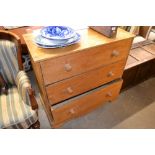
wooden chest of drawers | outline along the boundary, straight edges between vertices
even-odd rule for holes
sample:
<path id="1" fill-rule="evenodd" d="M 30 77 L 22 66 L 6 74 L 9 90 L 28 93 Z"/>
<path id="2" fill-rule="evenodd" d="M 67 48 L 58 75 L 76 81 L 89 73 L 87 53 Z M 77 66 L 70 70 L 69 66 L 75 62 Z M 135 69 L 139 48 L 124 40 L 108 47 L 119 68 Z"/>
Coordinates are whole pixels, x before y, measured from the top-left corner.
<path id="1" fill-rule="evenodd" d="M 45 110 L 52 126 L 56 127 L 68 120 L 82 115 L 87 113 L 105 103 L 109 101 L 113 101 L 118 96 L 122 83 L 122 79 L 121 79 L 128 55 L 134 36 L 118 28 L 117 37 L 111 39 L 104 36 L 96 32 L 91 29 L 84 29 L 77 32 L 81 34 L 81 39 L 80 43 L 70 46 L 64 48 L 52 49 L 43 49 L 36 46 L 32 41 L 34 36 L 30 34 L 23 35 L 29 50 L 33 67 L 44 103 Z"/>

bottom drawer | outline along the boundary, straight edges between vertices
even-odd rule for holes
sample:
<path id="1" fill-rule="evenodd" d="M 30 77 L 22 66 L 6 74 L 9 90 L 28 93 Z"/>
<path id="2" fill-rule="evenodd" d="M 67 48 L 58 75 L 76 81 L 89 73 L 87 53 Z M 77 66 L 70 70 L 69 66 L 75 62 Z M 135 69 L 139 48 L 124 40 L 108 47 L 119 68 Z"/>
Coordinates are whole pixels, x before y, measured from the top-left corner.
<path id="1" fill-rule="evenodd" d="M 122 85 L 122 80 L 119 80 L 106 85 L 105 85 L 95 89 L 83 94 L 68 100 L 54 106 L 52 106 L 51 111 L 52 109 L 53 118 L 54 122 L 53 122 L 55 126 L 64 122 L 67 120 L 77 117 L 89 112 L 94 109 L 106 102 L 108 101 L 112 101 L 118 96 L 120 89 Z"/>

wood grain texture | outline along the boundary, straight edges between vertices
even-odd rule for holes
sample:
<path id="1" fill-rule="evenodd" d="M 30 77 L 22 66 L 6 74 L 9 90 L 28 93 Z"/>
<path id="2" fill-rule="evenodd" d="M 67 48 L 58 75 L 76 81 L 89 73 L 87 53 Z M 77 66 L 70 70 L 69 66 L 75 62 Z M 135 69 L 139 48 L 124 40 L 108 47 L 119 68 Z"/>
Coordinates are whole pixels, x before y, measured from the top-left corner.
<path id="1" fill-rule="evenodd" d="M 42 27 L 43 26 L 26 26 L 13 29 L 7 30 L 5 30 L 6 29 L 2 26 L 0 26 L 0 30 L 4 30 L 8 32 L 10 32 L 16 34 L 20 39 L 21 40 L 22 54 L 24 53 L 28 53 L 28 51 L 25 41 L 23 37 L 23 35 L 28 33 L 27 30 L 28 29 L 32 31 L 36 29 L 38 29 Z"/>
<path id="2" fill-rule="evenodd" d="M 46 89 L 49 101 L 51 105 L 64 100 L 68 98 L 72 97 L 85 92 L 92 89 L 102 85 L 111 81 L 118 78 L 122 77 L 123 72 L 126 61 L 124 60 L 121 61 L 117 63 L 111 64 L 107 66 L 98 68 L 98 69 L 93 70 L 80 75 L 72 77 L 72 78 L 64 80 L 48 86 Z"/>
<path id="3" fill-rule="evenodd" d="M 122 86 L 122 90 L 127 89 L 149 78 L 155 75 L 155 44 L 153 43 L 146 45 L 141 45 L 141 47 L 137 47 L 137 48 L 131 50 L 128 58 L 127 63 L 125 67 L 125 70 L 123 74 L 123 79 L 124 81 Z"/>
<path id="4" fill-rule="evenodd" d="M 74 117 L 74 109 L 76 112 L 76 117 L 77 117 L 94 109 L 100 105 L 107 101 L 112 100 L 118 96 L 122 81 L 118 82 L 114 84 L 104 86 L 108 82 L 121 78 L 123 70 L 126 61 L 129 53 L 134 36 L 123 30 L 119 29 L 118 30 L 116 38 L 108 38 L 95 31 L 91 29 L 85 29 L 77 31 L 81 34 L 81 41 L 74 45 L 63 48 L 51 49 L 43 49 L 36 46 L 32 40 L 34 36 L 32 34 L 28 34 L 24 35 L 24 38 L 28 47 L 31 59 L 38 83 L 44 103 L 45 110 L 50 121 L 51 126 L 54 124 L 55 127 Z M 100 89 L 102 85 L 102 89 Z M 67 93 L 65 92 L 67 89 Z"/>
<path id="5" fill-rule="evenodd" d="M 128 40 L 124 40 L 117 42 L 112 43 L 97 47 L 93 47 L 89 49 L 85 49 L 85 50 L 78 53 L 71 54 L 57 58 L 48 60 L 41 62 L 41 66 L 45 85 L 48 85 L 55 82 L 83 73 L 102 66 L 116 62 L 123 59 L 126 59 L 129 51 L 132 40 L 130 39 L 126 39 Z M 68 66 L 66 65 L 70 66 L 70 70 L 68 70 L 64 67 Z M 118 52 L 118 55 L 112 55 L 116 53 L 113 52 Z"/>
<path id="6" fill-rule="evenodd" d="M 133 38 L 135 36 L 121 29 L 118 29 L 116 38 L 111 38 L 113 39 L 108 38 L 97 32 L 91 29 L 84 29 L 82 30 L 76 31 L 81 35 L 81 39 L 80 42 L 74 45 L 63 48 L 51 49 L 46 49 L 40 48 L 33 42 L 34 36 L 33 34 L 27 34 L 23 35 L 25 41 L 28 47 L 30 54 L 34 61 L 34 62 L 39 61 L 41 61 L 58 57 L 66 55 L 73 53 L 80 52 L 87 49 L 94 47 L 100 46 L 111 43 L 117 42 L 123 40 L 129 39 Z M 127 46 L 126 44 L 125 46 Z"/>
<path id="7" fill-rule="evenodd" d="M 143 46 L 142 48 L 147 51 L 154 55 L 155 55 L 155 44 L 151 44 L 149 45 Z"/>
<path id="8" fill-rule="evenodd" d="M 148 61 L 140 65 L 139 65 L 137 73 L 135 77 L 135 84 L 137 84 L 145 80 L 154 75 L 155 75 L 155 61 L 153 60 L 149 61 Z"/>
<path id="9" fill-rule="evenodd" d="M 52 111 L 54 119 L 54 125 L 58 126 L 58 124 L 61 124 L 67 120 L 83 115 L 91 111 L 105 103 L 109 101 L 112 101 L 117 98 L 118 95 L 122 84 L 122 80 L 116 82 L 111 84 L 112 85 L 105 86 L 89 92 L 84 95 L 80 96 L 79 97 L 72 100 L 65 101 L 67 102 L 67 103 L 55 109 L 53 106 Z"/>
<path id="10" fill-rule="evenodd" d="M 139 35 L 147 39 L 151 30 L 152 26 L 140 26 L 140 28 Z"/>
<path id="11" fill-rule="evenodd" d="M 134 49 L 130 50 L 130 54 L 127 61 L 125 68 L 125 70 L 129 70 L 129 69 L 137 66 L 142 65 L 147 62 L 151 61 L 155 59 L 155 45 L 153 44 L 148 44 L 150 45 L 146 45 L 139 47 L 138 47 Z"/>
<path id="12" fill-rule="evenodd" d="M 130 55 L 140 61 L 147 61 L 151 59 L 154 59 L 155 57 L 155 56 L 145 50 L 141 48 L 136 48 L 130 51 Z"/>
<path id="13" fill-rule="evenodd" d="M 41 95 L 41 100 L 42 98 L 44 102 L 42 102 L 48 118 L 50 123 L 51 124 L 52 124 L 52 120 L 53 120 L 52 114 L 50 108 L 51 108 L 49 104 L 49 103 L 45 89 L 45 87 L 43 83 L 42 70 L 41 72 L 40 64 L 38 63 L 34 63 L 33 59 L 31 57 L 31 61 L 33 69 L 34 70 L 37 81 Z"/>
<path id="14" fill-rule="evenodd" d="M 122 79 L 123 77 L 123 82 L 121 90 L 124 90 L 131 87 L 131 86 L 135 85 L 135 82 L 139 67 L 139 66 L 136 65 L 136 66 L 129 68 L 128 69 L 124 71 L 123 75 Z"/>
<path id="15" fill-rule="evenodd" d="M 141 82 L 142 82 L 147 79 L 153 76 L 155 76 L 155 59 L 145 62 L 139 64 L 125 70 L 123 74 L 123 81 L 122 90 L 128 89 L 129 88 Z"/>
<path id="16" fill-rule="evenodd" d="M 138 60 L 133 57 L 129 55 L 125 66 L 125 70 L 126 70 L 133 67 L 134 65 L 135 67 L 138 63 Z"/>
<path id="17" fill-rule="evenodd" d="M 24 45 L 25 45 L 25 41 L 23 37 L 23 35 L 28 33 L 28 29 L 29 30 L 32 32 L 34 30 L 39 29 L 43 26 L 26 26 L 18 28 L 7 30 L 8 31 L 14 33 L 19 36 L 21 40 L 21 44 Z"/>

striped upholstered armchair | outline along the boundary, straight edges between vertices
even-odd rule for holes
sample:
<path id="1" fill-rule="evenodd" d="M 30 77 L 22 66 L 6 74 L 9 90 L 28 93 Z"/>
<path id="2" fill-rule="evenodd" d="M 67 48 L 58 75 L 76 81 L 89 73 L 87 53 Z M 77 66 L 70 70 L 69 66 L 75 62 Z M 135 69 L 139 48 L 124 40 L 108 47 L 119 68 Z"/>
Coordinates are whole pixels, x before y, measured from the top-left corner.
<path id="1" fill-rule="evenodd" d="M 38 114 L 37 109 L 38 111 L 38 105 L 35 98 L 34 93 L 34 91 L 32 90 L 30 82 L 26 74 L 23 70 L 21 55 L 21 46 L 19 37 L 14 34 L 7 31 L 1 30 L 0 31 L 0 74 L 3 79 L 3 80 L 7 86 L 7 93 L 0 92 L 0 128 L 39 128 Z M 0 80 L 0 86 L 2 87 L 2 83 Z"/>

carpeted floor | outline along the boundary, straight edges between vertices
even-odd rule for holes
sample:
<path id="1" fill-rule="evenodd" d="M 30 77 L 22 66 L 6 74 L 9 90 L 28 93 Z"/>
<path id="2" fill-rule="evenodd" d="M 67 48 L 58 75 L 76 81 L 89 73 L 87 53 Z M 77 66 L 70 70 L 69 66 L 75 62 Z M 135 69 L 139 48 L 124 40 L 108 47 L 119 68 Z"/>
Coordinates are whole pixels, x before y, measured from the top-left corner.
<path id="1" fill-rule="evenodd" d="M 122 128 L 155 128 L 155 120 L 154 122 L 155 114 L 155 78 L 152 78 L 148 80 L 121 93 L 117 100 L 113 102 L 105 104 L 101 107 L 88 114 L 84 116 L 70 121 L 64 124 L 61 128 L 62 129 L 101 129 Z M 39 117 L 41 124 L 41 128 L 43 129 L 47 129 L 51 128 L 48 121 L 47 117 L 42 106 L 40 102 L 39 103 Z M 34 75 L 32 71 L 28 73 L 32 82 L 33 86 L 35 89 L 38 96 L 38 89 Z"/>

